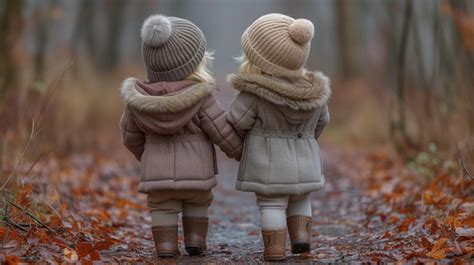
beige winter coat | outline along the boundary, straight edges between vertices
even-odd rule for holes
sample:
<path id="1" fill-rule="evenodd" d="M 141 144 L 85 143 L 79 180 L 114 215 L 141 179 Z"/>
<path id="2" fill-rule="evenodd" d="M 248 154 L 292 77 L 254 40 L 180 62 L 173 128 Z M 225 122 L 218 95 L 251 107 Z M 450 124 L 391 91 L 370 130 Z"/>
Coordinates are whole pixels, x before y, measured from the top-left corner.
<path id="1" fill-rule="evenodd" d="M 120 124 L 124 144 L 135 156 L 141 163 L 139 191 L 145 193 L 158 190 L 211 190 L 217 183 L 215 177 L 217 173 L 216 155 L 213 143 L 219 146 L 229 157 L 239 159 L 241 151 L 241 140 L 230 124 L 226 121 L 224 110 L 212 94 L 215 88 L 214 84 L 202 83 L 196 83 L 192 81 L 164 82 L 149 84 L 130 77 L 124 81 L 121 90 L 121 95 L 126 105 Z"/>
<path id="2" fill-rule="evenodd" d="M 227 118 L 245 139 L 236 188 L 243 191 L 250 191 L 263 194 L 304 194 L 321 188 L 325 182 L 318 138 L 329 121 L 327 102 L 330 96 L 329 78 L 318 72 L 309 72 L 303 77 L 290 79 L 273 77 L 268 75 L 240 74 L 230 76 L 230 82 L 240 92 L 232 104 Z"/>

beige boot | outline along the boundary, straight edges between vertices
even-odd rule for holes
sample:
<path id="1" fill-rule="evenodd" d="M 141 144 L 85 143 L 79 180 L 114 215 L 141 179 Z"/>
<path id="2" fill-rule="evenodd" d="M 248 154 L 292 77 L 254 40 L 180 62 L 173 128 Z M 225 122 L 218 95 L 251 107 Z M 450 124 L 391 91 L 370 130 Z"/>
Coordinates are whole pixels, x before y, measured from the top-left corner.
<path id="1" fill-rule="evenodd" d="M 202 255 L 203 251 L 206 250 L 206 240 L 208 228 L 209 219 L 206 217 L 183 217 L 183 226 L 184 234 L 185 248 L 187 252 L 191 256 L 195 256 Z"/>
<path id="2" fill-rule="evenodd" d="M 311 250 L 311 235 L 312 217 L 308 216 L 301 215 L 291 216 L 291 217 L 287 218 L 287 224 L 290 236 L 292 253 L 294 254 L 305 253 L 309 253 Z"/>
<path id="3" fill-rule="evenodd" d="M 262 230 L 262 235 L 265 249 L 264 250 L 264 259 L 271 261 L 277 261 L 286 259 L 285 252 L 286 239 L 287 231 L 286 229 L 280 229 L 278 230 Z"/>
<path id="4" fill-rule="evenodd" d="M 179 255 L 179 251 L 177 243 L 178 243 L 178 225 L 169 225 L 167 226 L 153 226 L 152 231 L 155 243 L 158 258 L 159 257 L 174 257 Z"/>

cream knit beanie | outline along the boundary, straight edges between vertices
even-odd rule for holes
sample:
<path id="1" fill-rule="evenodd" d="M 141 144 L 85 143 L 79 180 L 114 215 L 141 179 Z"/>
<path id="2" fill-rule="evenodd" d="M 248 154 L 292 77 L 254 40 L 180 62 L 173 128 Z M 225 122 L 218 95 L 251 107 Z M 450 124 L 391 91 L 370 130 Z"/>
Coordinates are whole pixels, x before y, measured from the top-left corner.
<path id="1" fill-rule="evenodd" d="M 142 47 L 142 55 L 146 67 L 148 78 L 150 82 L 170 81 L 176 81 L 181 80 L 193 73 L 202 60 L 204 56 L 206 48 L 206 40 L 204 35 L 200 29 L 194 24 L 188 20 L 175 17 L 169 17 L 161 15 L 153 15 L 146 19 L 141 29 Z"/>
<path id="2" fill-rule="evenodd" d="M 280 14 L 272 13 L 263 16 L 259 18 L 248 27 L 242 36 L 241 42 L 244 53 L 250 62 L 260 68 L 263 72 L 274 75 L 296 75 L 301 74 L 301 70 L 305 64 L 308 58 L 310 49 L 310 42 L 314 35 L 314 27 L 312 22 L 306 19 L 294 19 L 288 16 Z"/>

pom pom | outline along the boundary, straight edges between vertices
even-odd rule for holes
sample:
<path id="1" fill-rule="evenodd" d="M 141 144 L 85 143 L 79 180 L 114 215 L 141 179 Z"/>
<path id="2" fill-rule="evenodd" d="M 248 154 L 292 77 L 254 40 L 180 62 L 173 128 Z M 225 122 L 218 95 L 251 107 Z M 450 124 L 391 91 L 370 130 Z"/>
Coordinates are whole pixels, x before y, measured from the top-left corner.
<path id="1" fill-rule="evenodd" d="M 301 45 L 308 43 L 313 38 L 314 34 L 314 27 L 312 22 L 306 19 L 297 19 L 292 23 L 290 24 L 289 29 L 289 34 L 292 40 Z"/>
<path id="2" fill-rule="evenodd" d="M 154 15 L 147 18 L 143 24 L 141 31 L 141 36 L 143 43 L 153 47 L 158 47 L 167 41 L 171 35 L 172 31 L 172 27 L 170 19 L 168 17 L 161 15 Z"/>

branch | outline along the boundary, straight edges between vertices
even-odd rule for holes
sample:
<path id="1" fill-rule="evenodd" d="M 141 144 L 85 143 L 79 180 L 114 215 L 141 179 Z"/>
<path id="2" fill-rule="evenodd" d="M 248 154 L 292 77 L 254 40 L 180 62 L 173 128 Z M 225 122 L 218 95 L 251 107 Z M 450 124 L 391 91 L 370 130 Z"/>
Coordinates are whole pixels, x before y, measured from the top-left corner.
<path id="1" fill-rule="evenodd" d="M 459 162 L 463 170 L 464 176 L 468 178 L 469 179 L 474 180 L 474 176 L 470 173 L 465 163 L 465 161 L 461 152 L 458 144 L 456 144 L 456 147 L 458 152 L 459 158 Z"/>
<path id="2" fill-rule="evenodd" d="M 17 171 L 19 167 L 21 164 L 22 163 L 27 151 L 28 151 L 33 140 L 36 134 L 36 124 L 34 120 L 32 123 L 32 127 L 31 131 L 30 136 L 27 143 L 22 152 L 14 168 L 7 178 L 6 180 L 0 188 L 0 191 L 3 191 L 6 187 Z"/>
<path id="3" fill-rule="evenodd" d="M 28 230 L 17 224 L 10 220 L 9 215 L 8 216 L 9 211 L 8 204 L 5 204 L 5 213 L 4 220 L 3 222 L 8 225 L 21 231 L 27 233 L 28 231 Z M 4 241 L 6 241 L 6 237 L 5 236 Z M 3 248 L 3 246 L 5 242 L 3 242 L 2 246 Z"/>
<path id="4" fill-rule="evenodd" d="M 32 214 L 24 209 L 20 206 L 10 201 L 7 201 L 8 203 L 21 211 L 26 214 L 31 218 L 37 223 L 43 227 L 49 230 L 49 231 L 53 231 L 52 229 L 36 217 Z"/>

